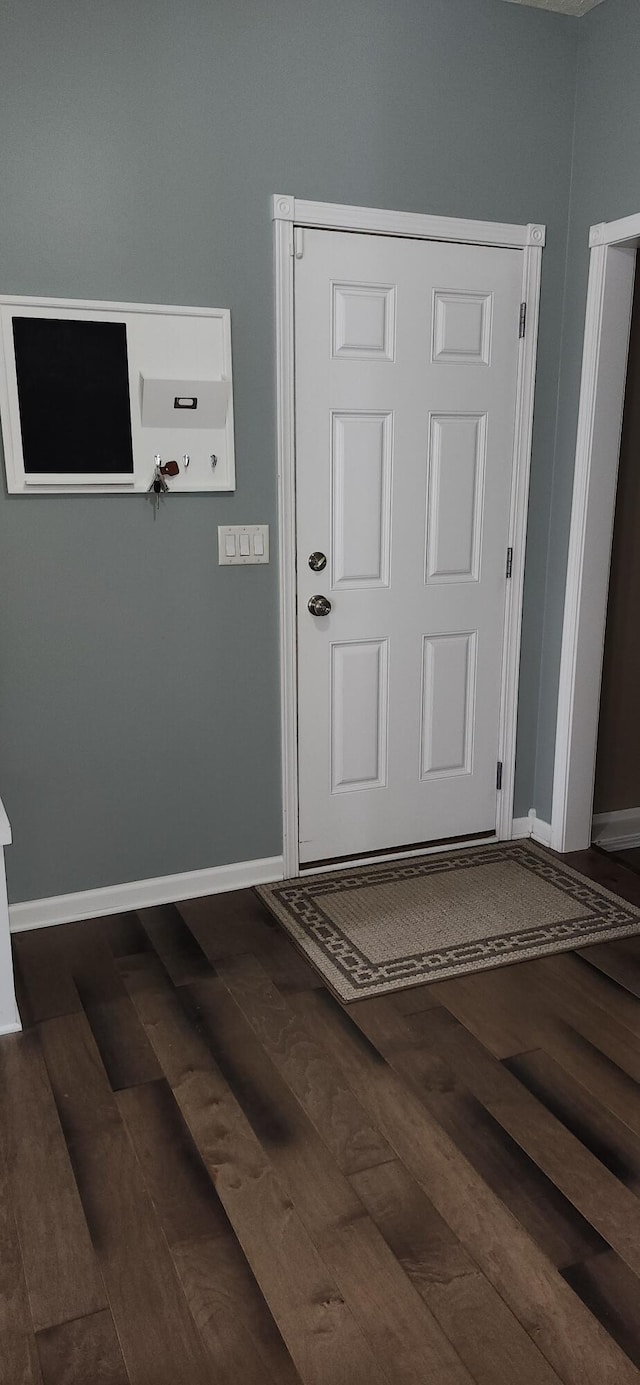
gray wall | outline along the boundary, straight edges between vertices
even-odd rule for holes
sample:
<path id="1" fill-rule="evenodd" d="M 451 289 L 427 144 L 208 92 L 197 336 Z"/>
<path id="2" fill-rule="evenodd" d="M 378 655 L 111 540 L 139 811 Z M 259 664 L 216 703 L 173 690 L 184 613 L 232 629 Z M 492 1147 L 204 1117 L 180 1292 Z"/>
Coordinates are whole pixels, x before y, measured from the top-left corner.
<path id="1" fill-rule="evenodd" d="M 541 670 L 536 772 L 533 801 L 539 815 L 549 821 L 551 810 L 554 744 L 562 626 L 588 268 L 588 233 L 590 225 L 639 212 L 640 208 L 640 9 L 637 0 L 608 0 L 577 22 L 579 49 L 571 207 L 557 442 L 553 480 Z"/>
<path id="2" fill-rule="evenodd" d="M 0 788 L 13 824 L 15 844 L 7 854 L 12 901 L 275 854 L 280 850 L 277 568 L 219 569 L 216 564 L 216 523 L 275 521 L 275 499 L 271 193 L 500 220 L 547 222 L 526 596 L 516 812 L 525 813 L 533 802 L 539 670 L 556 409 L 578 21 L 497 0 L 164 0 L 23 0 L 4 7 L 0 24 L 0 288 L 2 292 L 218 305 L 232 309 L 238 488 L 234 497 L 171 497 L 157 524 L 143 498 L 0 498 Z"/>

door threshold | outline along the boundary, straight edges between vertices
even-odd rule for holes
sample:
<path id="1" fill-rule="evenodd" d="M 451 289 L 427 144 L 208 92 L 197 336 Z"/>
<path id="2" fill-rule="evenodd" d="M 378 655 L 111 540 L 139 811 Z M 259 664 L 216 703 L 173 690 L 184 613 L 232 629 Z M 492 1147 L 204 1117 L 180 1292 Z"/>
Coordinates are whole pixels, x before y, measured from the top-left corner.
<path id="1" fill-rule="evenodd" d="M 300 864 L 299 871 L 300 875 L 317 874 L 340 870 L 345 870 L 371 864 L 384 864 L 385 862 L 429 856 L 443 851 L 460 850 L 476 845 L 486 845 L 498 841 L 496 831 L 492 831 L 460 837 L 443 838 L 433 842 L 420 844 L 416 847 L 403 846 L 387 851 L 383 849 L 368 855 L 351 855 L 347 857 Z"/>

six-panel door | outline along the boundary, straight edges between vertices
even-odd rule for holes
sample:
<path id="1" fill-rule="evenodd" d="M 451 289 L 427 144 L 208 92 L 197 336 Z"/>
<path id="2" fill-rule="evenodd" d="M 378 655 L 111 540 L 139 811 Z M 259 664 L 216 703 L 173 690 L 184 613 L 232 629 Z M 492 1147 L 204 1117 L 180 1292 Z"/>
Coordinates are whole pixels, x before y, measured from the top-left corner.
<path id="1" fill-rule="evenodd" d="M 512 477 L 522 251 L 358 234 L 305 230 L 295 280 L 296 464 L 297 514 L 300 858 L 303 863 L 494 830 L 507 550 Z M 329 598 L 330 614 L 313 616 L 307 606 L 314 595 Z M 308 557 L 324 552 L 327 567 L 313 571 Z"/>

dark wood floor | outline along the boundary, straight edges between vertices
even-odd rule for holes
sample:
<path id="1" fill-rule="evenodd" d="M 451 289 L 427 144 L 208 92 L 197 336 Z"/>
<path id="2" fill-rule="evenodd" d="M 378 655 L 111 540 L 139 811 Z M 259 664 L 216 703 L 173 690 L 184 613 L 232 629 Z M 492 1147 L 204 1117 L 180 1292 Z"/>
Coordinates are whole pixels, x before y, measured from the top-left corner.
<path id="1" fill-rule="evenodd" d="M 636 872 L 640 872 L 640 847 L 625 850 L 621 850 L 616 853 L 616 858 L 620 864 L 627 866 L 632 870 Z"/>
<path id="2" fill-rule="evenodd" d="M 631 1385 L 640 1375 L 640 937 L 340 1007 L 248 891 L 15 937 L 24 1032 L 0 1041 L 0 1381 L 4 1385 L 459 1385 Z M 574 863 L 639 903 L 640 879 L 596 852 Z"/>

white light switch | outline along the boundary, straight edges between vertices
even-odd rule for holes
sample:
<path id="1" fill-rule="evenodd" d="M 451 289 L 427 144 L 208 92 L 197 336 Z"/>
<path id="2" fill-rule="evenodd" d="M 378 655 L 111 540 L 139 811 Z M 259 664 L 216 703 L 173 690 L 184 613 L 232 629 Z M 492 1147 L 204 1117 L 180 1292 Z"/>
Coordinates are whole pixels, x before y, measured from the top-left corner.
<path id="1" fill-rule="evenodd" d="M 269 563 L 269 525 L 220 525 L 218 529 L 219 565 L 258 564 Z"/>

